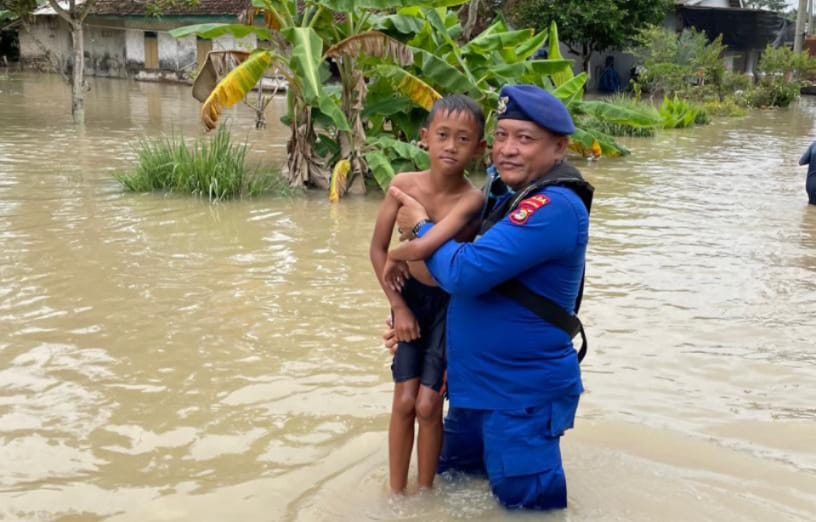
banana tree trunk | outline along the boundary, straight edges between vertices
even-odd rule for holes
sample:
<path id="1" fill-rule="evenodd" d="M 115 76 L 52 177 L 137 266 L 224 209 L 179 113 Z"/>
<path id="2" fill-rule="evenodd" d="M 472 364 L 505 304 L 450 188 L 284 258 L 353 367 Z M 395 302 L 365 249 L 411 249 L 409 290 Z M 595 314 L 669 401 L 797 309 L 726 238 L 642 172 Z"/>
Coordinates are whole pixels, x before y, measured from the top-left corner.
<path id="1" fill-rule="evenodd" d="M 84 47 L 83 24 L 80 22 L 71 22 L 73 53 L 72 90 L 72 114 L 74 123 L 79 124 L 84 123 L 85 116 L 84 105 Z"/>
<path id="2" fill-rule="evenodd" d="M 325 167 L 314 154 L 314 148 L 316 140 L 311 113 L 311 108 L 299 97 L 294 103 L 292 112 L 293 118 L 290 126 L 291 132 L 290 139 L 287 145 L 288 158 L 288 171 L 285 176 L 290 186 L 299 187 L 309 186 L 324 189 L 329 187 L 330 174 Z"/>
<path id="3" fill-rule="evenodd" d="M 344 57 L 340 65 L 341 77 L 341 82 L 343 86 L 342 103 L 342 109 L 351 127 L 351 132 L 341 130 L 338 134 L 341 159 L 348 159 L 351 165 L 350 178 L 352 182 L 347 185 L 349 189 L 354 188 L 355 192 L 365 193 L 364 177 L 369 169 L 362 155 L 366 134 L 362 119 L 363 103 L 367 90 L 365 79 L 361 71 L 355 67 L 352 58 Z"/>

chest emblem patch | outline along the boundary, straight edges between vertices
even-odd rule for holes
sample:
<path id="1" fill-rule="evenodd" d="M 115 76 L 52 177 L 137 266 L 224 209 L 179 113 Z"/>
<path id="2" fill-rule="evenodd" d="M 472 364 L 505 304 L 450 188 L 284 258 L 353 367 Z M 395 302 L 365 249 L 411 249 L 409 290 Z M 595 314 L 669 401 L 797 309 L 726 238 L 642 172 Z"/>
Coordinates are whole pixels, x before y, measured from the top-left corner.
<path id="1" fill-rule="evenodd" d="M 536 211 L 550 203 L 550 199 L 546 195 L 539 194 L 523 200 L 513 212 L 509 216 L 511 222 L 517 225 L 524 225 Z"/>

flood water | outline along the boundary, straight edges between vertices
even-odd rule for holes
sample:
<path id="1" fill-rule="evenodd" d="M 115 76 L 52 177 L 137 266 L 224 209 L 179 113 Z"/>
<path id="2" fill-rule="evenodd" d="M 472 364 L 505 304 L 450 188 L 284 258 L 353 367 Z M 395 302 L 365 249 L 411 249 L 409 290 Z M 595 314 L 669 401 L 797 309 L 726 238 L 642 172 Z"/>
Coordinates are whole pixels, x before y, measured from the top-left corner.
<path id="1" fill-rule="evenodd" d="M 387 306 L 369 267 L 368 244 L 378 203 L 376 196 L 350 198 L 333 207 L 321 193 L 297 199 L 264 198 L 212 205 L 192 197 L 125 194 L 110 173 L 134 164 L 133 141 L 171 131 L 195 135 L 198 106 L 185 87 L 92 78 L 84 129 L 71 125 L 69 88 L 56 76 L 0 72 L 0 520 L 247 521 L 423 520 L 682 521 L 813 521 L 816 513 L 816 209 L 807 205 L 799 156 L 815 136 L 816 100 L 806 99 L 788 110 L 762 111 L 691 130 L 667 131 L 655 138 L 625 141 L 634 152 L 629 158 L 576 163 L 596 187 L 583 318 L 589 332 L 590 352 L 583 366 L 586 389 L 575 428 L 562 440 L 571 502 L 567 511 L 541 515 L 509 513 L 496 506 L 483 479 L 440 481 L 432 494 L 395 500 L 388 497 L 386 435 L 391 387 L 388 355 L 378 340 Z M 270 106 L 267 131 L 254 131 L 248 108 L 230 112 L 234 131 L 252 142 L 254 163 L 283 161 L 287 131 L 276 122 L 284 106 L 282 100 Z"/>

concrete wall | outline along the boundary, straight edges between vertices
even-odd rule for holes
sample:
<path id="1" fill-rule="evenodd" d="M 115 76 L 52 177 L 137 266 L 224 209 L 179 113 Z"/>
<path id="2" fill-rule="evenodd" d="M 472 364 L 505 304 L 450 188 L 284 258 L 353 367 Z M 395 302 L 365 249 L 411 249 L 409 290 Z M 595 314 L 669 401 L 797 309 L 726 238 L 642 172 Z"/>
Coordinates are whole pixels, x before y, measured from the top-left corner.
<path id="1" fill-rule="evenodd" d="M 144 42 L 144 31 L 135 29 L 125 29 L 125 48 L 126 66 L 129 73 L 134 74 L 138 71 L 144 68 L 145 53 Z"/>
<path id="2" fill-rule="evenodd" d="M 232 35 L 224 35 L 213 40 L 213 50 L 242 50 L 251 51 L 257 47 L 257 40 L 255 35 L 251 34 L 237 41 Z"/>
<path id="3" fill-rule="evenodd" d="M 158 41 L 159 65 L 161 70 L 191 73 L 195 71 L 196 63 L 196 41 L 195 37 L 189 37 L 181 39 L 177 39 L 165 32 L 158 32 Z"/>
<path id="4" fill-rule="evenodd" d="M 89 17 L 85 29 L 85 44 L 86 72 L 90 75 L 118 77 L 134 76 L 141 79 L 182 79 L 191 77 L 197 69 L 197 45 L 195 36 L 179 39 L 173 38 L 167 31 L 178 25 L 184 25 L 190 22 L 174 23 L 166 18 L 158 20 L 134 20 L 111 17 L 99 18 Z M 44 70 L 57 70 L 68 71 L 72 63 L 72 47 L 69 26 L 57 16 L 38 16 L 31 26 L 31 34 L 20 29 L 20 40 L 21 62 L 24 67 L 32 67 Z M 154 31 L 158 37 L 159 71 L 145 71 L 145 31 Z M 254 34 L 238 41 L 228 34 L 213 41 L 213 50 L 243 49 L 251 51 L 258 43 Z"/>
<path id="5" fill-rule="evenodd" d="M 51 71 L 56 70 L 67 71 L 71 60 L 72 47 L 70 31 L 67 24 L 57 17 L 41 17 L 35 22 L 19 29 L 20 55 L 20 62 L 25 67 Z"/>
<path id="6" fill-rule="evenodd" d="M 127 77 L 126 62 L 126 54 L 125 33 L 121 28 L 109 27 L 98 27 L 89 25 L 85 27 L 84 35 L 85 49 L 85 67 L 88 74 L 96 76 L 117 77 Z"/>

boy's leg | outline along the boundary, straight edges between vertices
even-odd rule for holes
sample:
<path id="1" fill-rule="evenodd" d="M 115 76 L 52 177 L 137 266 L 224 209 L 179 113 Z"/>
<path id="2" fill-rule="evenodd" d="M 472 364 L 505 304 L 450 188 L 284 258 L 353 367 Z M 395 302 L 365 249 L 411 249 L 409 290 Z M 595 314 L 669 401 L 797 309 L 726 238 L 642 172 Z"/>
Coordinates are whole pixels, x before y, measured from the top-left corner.
<path id="1" fill-rule="evenodd" d="M 389 478 L 390 488 L 393 493 L 403 493 L 407 485 L 407 478 L 414 439 L 415 404 L 417 399 L 417 391 L 419 384 L 419 379 L 416 378 L 396 383 L 395 385 L 389 429 Z"/>
<path id="2" fill-rule="evenodd" d="M 416 415 L 419 426 L 417 445 L 418 482 L 419 488 L 432 488 L 442 444 L 442 418 L 443 402 L 440 392 L 424 384 L 420 384 L 416 405 Z"/>
<path id="3" fill-rule="evenodd" d="M 416 403 L 423 360 L 422 347 L 415 342 L 410 343 L 400 343 L 394 357 L 392 365 L 392 373 L 395 383 L 391 417 L 389 427 L 389 472 L 390 488 L 393 493 L 401 493 L 406 489 L 408 472 L 414 439 L 415 403 Z"/>
<path id="4" fill-rule="evenodd" d="M 429 290 L 427 303 L 428 307 L 423 333 L 426 348 L 424 356 L 416 412 L 419 428 L 417 448 L 418 482 L 420 488 L 432 488 L 441 449 L 443 434 L 442 418 L 443 402 L 441 392 L 446 367 L 445 352 L 445 322 L 448 296 L 438 288 Z"/>

